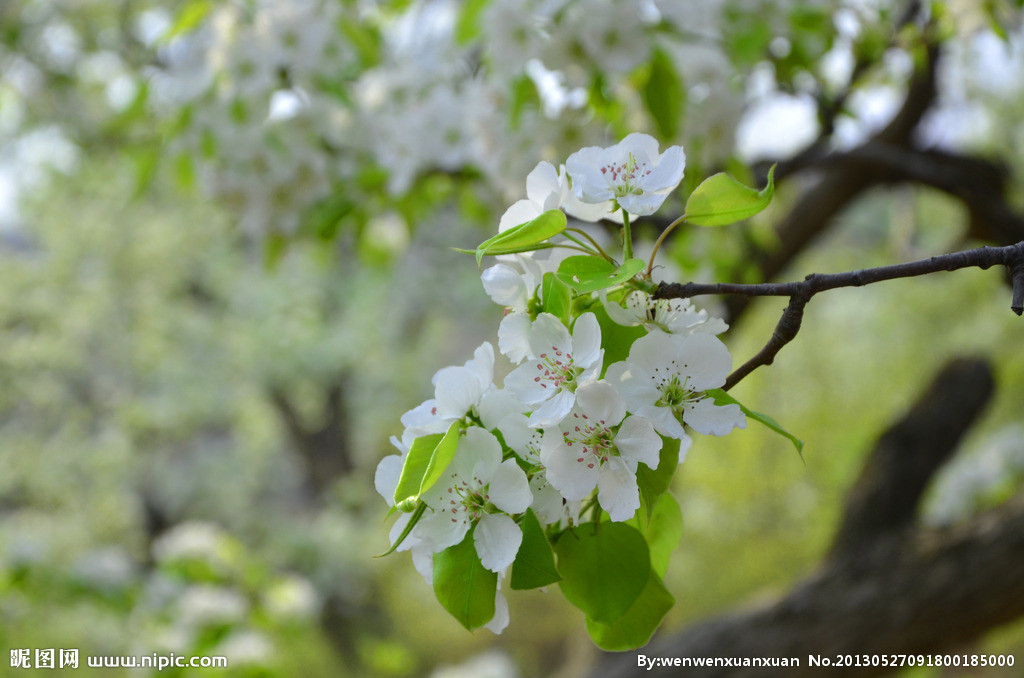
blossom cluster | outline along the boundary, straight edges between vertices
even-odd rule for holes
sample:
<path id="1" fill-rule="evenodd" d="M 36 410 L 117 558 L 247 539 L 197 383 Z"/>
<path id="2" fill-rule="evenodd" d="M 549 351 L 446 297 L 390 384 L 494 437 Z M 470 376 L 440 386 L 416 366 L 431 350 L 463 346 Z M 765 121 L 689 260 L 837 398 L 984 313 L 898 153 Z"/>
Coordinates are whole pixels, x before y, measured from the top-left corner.
<path id="1" fill-rule="evenodd" d="M 731 367 L 731 353 L 717 337 L 728 326 L 685 299 L 656 300 L 635 276 L 597 290 L 574 259 L 593 259 L 606 266 L 600 257 L 564 257 L 587 246 L 566 233 L 543 243 L 554 248 L 500 253 L 498 262 L 481 273 L 485 292 L 506 310 L 497 331 L 497 349 L 513 366 L 499 387 L 495 381 L 495 346 L 485 341 L 464 364 L 442 368 L 433 377 L 434 397 L 402 415 L 403 435 L 391 440 L 400 453 L 383 458 L 374 477 L 378 492 L 402 513 L 391 532 L 393 550 L 410 550 L 417 569 L 436 589 L 434 558 L 470 538 L 482 568 L 497 575 L 493 616 L 484 626 L 498 633 L 508 624 L 508 608 L 500 586 L 521 550 L 528 511 L 548 537 L 585 522 L 627 522 L 655 497 L 643 496 L 637 476 L 659 470 L 669 476 L 691 445 L 689 430 L 718 437 L 746 424 L 738 403 L 718 404 L 709 391 L 722 387 Z M 571 155 L 560 169 L 542 161 L 527 178 L 527 198 L 510 206 L 498 232 L 511 234 L 556 209 L 580 220 L 628 219 L 653 213 L 682 179 L 686 155 L 678 145 L 659 154 L 658 142 L 645 134 L 631 134 L 614 147 L 587 147 Z M 421 440 L 429 441 L 431 466 L 446 462 L 443 473 L 433 473 L 416 447 Z M 409 491 L 407 481 L 416 471 L 426 478 L 420 492 Z"/>

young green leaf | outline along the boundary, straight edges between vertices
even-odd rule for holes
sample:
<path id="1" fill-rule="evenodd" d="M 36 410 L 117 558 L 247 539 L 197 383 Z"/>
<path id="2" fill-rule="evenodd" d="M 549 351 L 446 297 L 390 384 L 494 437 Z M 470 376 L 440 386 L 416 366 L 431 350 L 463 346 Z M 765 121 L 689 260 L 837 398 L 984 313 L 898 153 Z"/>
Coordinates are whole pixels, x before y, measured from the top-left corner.
<path id="1" fill-rule="evenodd" d="M 624 523 L 605 522 L 600 524 L 588 523 L 562 534 L 555 547 L 558 572 L 564 579 L 558 584 L 566 598 L 585 613 L 587 617 L 603 624 L 612 624 L 625 614 L 647 585 L 650 569 L 650 559 L 647 544 L 642 535 L 633 527 Z"/>
<path id="2" fill-rule="evenodd" d="M 627 326 L 621 325 L 612 320 L 602 304 L 599 303 L 589 309 L 595 314 L 601 329 L 602 344 L 604 348 L 604 369 L 616 362 L 626 360 L 633 342 L 647 333 L 641 326 Z M 646 468 L 645 464 L 640 468 Z"/>
<path id="3" fill-rule="evenodd" d="M 702 182 L 693 192 L 688 199 L 685 210 L 685 220 L 690 223 L 703 226 L 715 226 L 731 224 L 757 214 L 767 207 L 774 194 L 774 176 L 775 165 L 769 170 L 767 185 L 760 191 L 746 186 L 724 173 L 716 174 Z"/>
<path id="4" fill-rule="evenodd" d="M 483 256 L 515 253 L 519 252 L 528 251 L 541 243 L 565 230 L 567 223 L 566 215 L 559 210 L 547 210 L 534 219 L 504 231 L 490 238 L 479 245 L 475 253 L 479 268 Z"/>
<path id="5" fill-rule="evenodd" d="M 421 485 L 434 451 L 440 441 L 444 438 L 444 434 L 432 434 L 415 439 L 407 455 L 400 474 L 394 497 L 395 504 L 399 505 L 411 498 L 418 498 Z"/>
<path id="6" fill-rule="evenodd" d="M 686 96 L 686 91 L 671 58 L 661 49 L 655 49 L 650 64 L 650 72 L 641 92 L 644 103 L 655 123 L 662 138 L 669 139 L 675 137 L 680 122 L 683 118 L 683 112 Z"/>
<path id="7" fill-rule="evenodd" d="M 433 555 L 433 586 L 438 602 L 468 630 L 478 628 L 489 622 L 494 616 L 497 585 L 497 574 L 484 568 L 476 552 L 474 541 L 475 525 L 466 535 L 461 543 Z"/>
<path id="8" fill-rule="evenodd" d="M 456 420 L 450 426 L 448 430 L 437 444 L 433 451 L 419 487 L 418 494 L 421 495 L 431 488 L 441 477 L 451 462 L 455 455 L 459 438 L 460 421 Z"/>
<path id="9" fill-rule="evenodd" d="M 778 422 L 768 415 L 751 410 L 721 389 L 706 390 L 707 395 L 711 396 L 717 405 L 737 404 L 746 416 L 757 421 L 790 440 L 802 458 L 803 441 L 794 436 L 782 427 Z"/>
<path id="10" fill-rule="evenodd" d="M 633 522 L 647 541 L 653 570 L 660 576 L 664 577 L 667 571 L 671 555 L 678 545 L 683 534 L 683 518 L 681 510 L 677 501 L 670 493 L 664 493 L 658 500 L 648 520 L 644 520 L 639 513 L 633 518 Z"/>
<path id="11" fill-rule="evenodd" d="M 554 273 L 548 272 L 543 275 L 541 296 L 543 303 L 543 311 L 550 313 L 560 319 L 564 325 L 569 326 L 571 318 L 571 291 L 569 287 L 556 277 Z"/>
<path id="12" fill-rule="evenodd" d="M 617 268 L 609 261 L 595 256 L 583 255 L 570 257 L 563 261 L 558 270 L 557 277 L 563 282 L 577 292 L 583 294 L 600 290 L 620 284 L 628 280 L 644 269 L 646 263 L 639 259 L 629 259 L 621 266 Z"/>
<path id="13" fill-rule="evenodd" d="M 523 535 L 522 542 L 511 569 L 510 587 L 515 590 L 533 589 L 559 581 L 561 577 L 556 569 L 552 549 L 538 520 L 532 510 L 528 509 L 520 523 Z"/>
<path id="14" fill-rule="evenodd" d="M 609 624 L 603 624 L 587 616 L 586 622 L 587 630 L 595 644 L 607 651 L 626 651 L 644 646 L 649 640 L 675 602 L 672 596 L 665 587 L 659 575 L 651 569 L 641 593 L 625 614 Z"/>
<path id="15" fill-rule="evenodd" d="M 406 525 L 398 537 L 386 552 L 375 557 L 382 557 L 388 555 L 396 550 L 410 533 L 415 526 L 423 516 L 427 507 L 425 503 L 419 502 Z M 395 509 L 392 506 L 392 511 Z"/>
<path id="16" fill-rule="evenodd" d="M 679 463 L 680 443 L 678 439 L 661 436 L 663 442 L 657 469 L 651 469 L 645 464 L 638 465 L 637 472 L 637 482 L 642 504 L 645 508 L 647 519 L 651 519 L 654 508 L 670 486 L 671 480 Z"/>

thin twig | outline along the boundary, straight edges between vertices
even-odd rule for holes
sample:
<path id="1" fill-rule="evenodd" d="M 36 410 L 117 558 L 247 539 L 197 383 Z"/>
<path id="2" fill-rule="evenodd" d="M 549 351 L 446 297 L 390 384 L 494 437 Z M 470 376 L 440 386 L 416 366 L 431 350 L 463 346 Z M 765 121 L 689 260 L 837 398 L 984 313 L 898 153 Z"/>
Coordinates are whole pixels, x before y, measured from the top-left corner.
<path id="1" fill-rule="evenodd" d="M 790 300 L 770 339 L 760 351 L 728 377 L 724 389 L 728 390 L 758 367 L 771 364 L 781 348 L 794 339 L 800 328 L 805 306 L 814 295 L 820 292 L 845 287 L 858 287 L 883 281 L 975 267 L 985 269 L 998 265 L 1005 266 L 1010 272 L 1012 288 L 1011 310 L 1018 315 L 1024 314 L 1024 240 L 1014 245 L 1002 247 L 987 247 L 936 256 L 923 260 L 841 273 L 809 275 L 801 282 L 750 284 L 718 283 L 662 283 L 654 293 L 655 298 L 685 298 L 713 294 L 739 295 L 748 297 L 767 296 L 787 296 Z"/>

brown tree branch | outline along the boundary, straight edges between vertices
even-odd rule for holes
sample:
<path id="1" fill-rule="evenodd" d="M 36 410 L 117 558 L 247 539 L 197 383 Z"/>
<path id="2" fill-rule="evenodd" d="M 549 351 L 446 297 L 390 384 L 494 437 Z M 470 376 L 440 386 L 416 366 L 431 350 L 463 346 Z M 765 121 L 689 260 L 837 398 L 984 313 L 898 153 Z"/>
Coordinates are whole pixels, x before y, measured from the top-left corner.
<path id="1" fill-rule="evenodd" d="M 994 627 L 1024 615 L 1024 495 L 951 529 L 925 529 L 910 522 L 923 488 L 975 420 L 992 391 L 991 369 L 985 362 L 955 361 L 943 371 L 908 415 L 881 437 L 853 493 L 837 546 L 820 569 L 779 600 L 697 624 L 679 635 L 656 642 L 641 652 L 649 656 L 730 658 L 795 657 L 802 663 L 796 668 L 701 667 L 685 669 L 686 678 L 807 677 L 822 675 L 822 669 L 808 666 L 808 656 L 916 654 L 953 651 Z M 637 653 L 608 655 L 593 674 L 605 678 L 623 678 L 651 674 L 638 666 Z M 874 676 L 887 670 L 881 667 L 829 668 L 829 676 Z M 883 504 L 879 513 L 867 505 L 873 496 Z M 902 490 L 911 496 L 900 499 Z"/>
<path id="2" fill-rule="evenodd" d="M 760 366 L 772 364 L 781 348 L 794 339 L 800 328 L 805 307 L 812 297 L 820 292 L 843 287 L 858 287 L 883 281 L 975 267 L 985 269 L 998 265 L 1005 266 L 1010 274 L 1012 285 L 1011 310 L 1018 315 L 1024 314 L 1024 240 L 1016 244 L 1003 247 L 985 247 L 937 256 L 913 262 L 832 274 L 811 274 L 799 282 L 748 284 L 724 283 L 662 283 L 654 293 L 654 298 L 684 298 L 712 294 L 736 295 L 742 297 L 773 296 L 788 296 L 790 300 L 770 339 L 761 351 L 729 375 L 724 388 L 728 390 Z"/>

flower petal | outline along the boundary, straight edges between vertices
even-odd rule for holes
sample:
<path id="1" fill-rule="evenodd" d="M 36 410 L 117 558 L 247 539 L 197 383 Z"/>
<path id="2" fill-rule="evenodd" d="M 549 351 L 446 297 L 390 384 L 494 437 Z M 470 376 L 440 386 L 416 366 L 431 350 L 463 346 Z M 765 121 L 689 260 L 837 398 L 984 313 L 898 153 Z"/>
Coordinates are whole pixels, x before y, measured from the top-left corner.
<path id="1" fill-rule="evenodd" d="M 502 462 L 495 471 L 488 486 L 488 495 L 490 500 L 496 507 L 509 514 L 517 514 L 525 512 L 532 502 L 533 497 L 526 474 L 512 458 Z"/>
<path id="2" fill-rule="evenodd" d="M 640 506 L 639 493 L 635 475 L 621 458 L 612 457 L 601 466 L 598 482 L 598 502 L 614 522 L 620 522 L 631 518 Z"/>
<path id="3" fill-rule="evenodd" d="M 724 436 L 736 428 L 746 428 L 746 419 L 739 406 L 735 404 L 721 406 L 715 405 L 709 397 L 687 405 L 683 413 L 683 418 L 686 423 L 699 433 L 707 435 Z"/>
<path id="4" fill-rule="evenodd" d="M 720 387 L 724 384 L 731 369 L 732 357 L 725 345 L 716 337 L 702 332 L 685 337 L 678 354 L 681 374 L 688 377 L 687 388 L 697 392 Z"/>
<path id="5" fill-rule="evenodd" d="M 659 455 L 662 445 L 662 440 L 655 430 L 652 422 L 643 417 L 634 415 L 626 418 L 623 422 L 615 438 L 615 444 L 623 458 L 635 462 L 641 462 L 655 470 L 659 464 Z"/>
<path id="6" fill-rule="evenodd" d="M 575 402 L 575 394 L 565 390 L 559 390 L 549 399 L 541 405 L 529 416 L 528 425 L 534 428 L 544 428 L 556 425 L 569 414 Z"/>
<path id="7" fill-rule="evenodd" d="M 532 290 L 528 290 L 524 277 L 509 265 L 498 263 L 484 270 L 481 274 L 481 280 L 485 291 L 495 303 L 519 311 L 525 310 L 528 300 L 532 294 Z"/>
<path id="8" fill-rule="evenodd" d="M 498 514 L 488 514 L 481 517 L 474 533 L 474 542 L 477 553 L 484 567 L 495 572 L 501 571 L 513 563 L 522 541 L 522 530 L 509 516 Z"/>
<path id="9" fill-rule="evenodd" d="M 594 489 L 598 481 L 598 468 L 592 468 L 585 462 L 578 462 L 577 452 L 565 445 L 560 432 L 555 429 L 550 429 L 545 434 L 541 454 L 541 459 L 547 471 L 548 482 L 558 490 L 565 499 L 571 501 L 582 500 Z"/>
<path id="10" fill-rule="evenodd" d="M 376 489 L 381 496 L 387 501 L 389 506 L 394 504 L 394 494 L 398 484 L 405 459 L 402 455 L 389 455 L 380 460 L 375 472 L 374 483 Z"/>
<path id="11" fill-rule="evenodd" d="M 485 484 L 489 482 L 501 463 L 502 453 L 500 444 L 492 433 L 480 427 L 473 426 L 468 428 L 458 445 L 455 457 L 452 464 L 460 478 L 467 480 L 472 478 L 481 481 Z"/>
<path id="12" fill-rule="evenodd" d="M 506 315 L 500 322 L 498 330 L 498 346 L 501 353 L 516 365 L 529 357 L 533 357 L 530 348 L 529 335 L 531 324 L 530 315 L 524 311 Z"/>
<path id="13" fill-rule="evenodd" d="M 507 601 L 505 597 L 500 591 L 496 591 L 495 600 L 495 614 L 491 621 L 485 624 L 484 627 L 497 635 L 502 633 L 508 625 L 510 620 L 509 609 Z"/>
<path id="14" fill-rule="evenodd" d="M 542 211 L 550 209 L 557 209 L 561 203 L 561 189 L 558 172 L 552 164 L 541 160 L 527 176 L 526 183 L 527 198 Z"/>
<path id="15" fill-rule="evenodd" d="M 658 193 L 672 190 L 681 182 L 684 173 L 686 156 L 681 146 L 671 146 L 661 156 L 656 167 L 639 182 L 644 190 Z"/>
<path id="16" fill-rule="evenodd" d="M 572 346 L 573 363 L 580 367 L 589 367 L 595 364 L 602 355 L 601 344 L 601 331 L 595 313 L 587 312 L 578 317 L 573 327 Z"/>
<path id="17" fill-rule="evenodd" d="M 610 384 L 606 382 L 592 382 L 579 387 L 576 392 L 576 400 L 579 410 L 591 420 L 598 422 L 609 428 L 618 425 L 626 414 L 626 405 L 618 391 Z"/>

